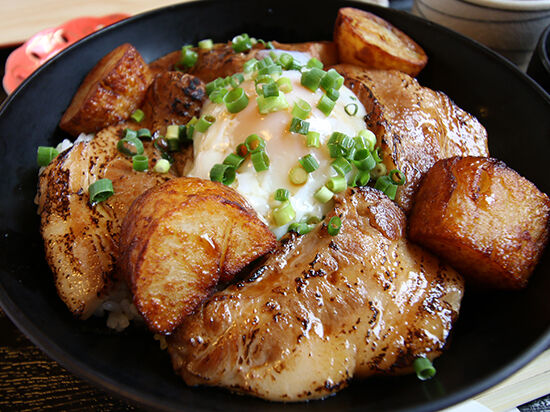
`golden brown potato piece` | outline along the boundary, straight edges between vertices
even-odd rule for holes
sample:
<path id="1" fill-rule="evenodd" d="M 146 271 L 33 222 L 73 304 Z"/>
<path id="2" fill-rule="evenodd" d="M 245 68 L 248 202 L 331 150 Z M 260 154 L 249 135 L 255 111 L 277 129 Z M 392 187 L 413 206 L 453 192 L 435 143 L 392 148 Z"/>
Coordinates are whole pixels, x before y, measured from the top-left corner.
<path id="1" fill-rule="evenodd" d="M 550 199 L 538 190 L 533 184 L 500 161 L 491 158 L 469 157 L 454 157 L 437 162 L 424 177 L 411 213 L 409 235 L 412 240 L 427 247 L 447 260 L 473 284 L 502 289 L 516 289 L 524 286 L 538 261 L 547 242 L 550 211 Z"/>
<path id="2" fill-rule="evenodd" d="M 294 51 L 306 53 L 313 57 L 317 58 L 319 60 L 326 66 L 333 65 L 338 63 L 338 54 L 335 42 L 326 41 L 295 43 L 280 43 L 276 41 L 271 42 L 275 49 Z"/>
<path id="3" fill-rule="evenodd" d="M 406 35 L 388 22 L 379 17 L 365 11 L 347 7 L 339 10 L 334 29 L 334 40 L 337 46 L 340 63 L 348 63 L 374 69 L 395 69 L 415 77 L 427 63 L 427 55 L 419 45 Z"/>
<path id="4" fill-rule="evenodd" d="M 147 88 L 152 80 L 152 75 L 148 67 L 136 49 L 131 44 L 123 44 L 102 58 L 85 78 L 63 116 L 60 122 L 60 127 L 74 136 L 84 133 L 94 133 L 106 127 L 117 123 L 128 118 L 133 111 L 141 104 Z"/>
<path id="5" fill-rule="evenodd" d="M 204 83 L 197 77 L 179 72 L 173 71 L 167 71 L 156 76 L 153 82 L 147 91 L 142 107 L 145 117 L 140 127 L 146 127 L 150 129 L 152 133 L 157 132 L 165 136 L 167 126 L 172 124 L 183 125 L 187 123 L 193 116 L 199 117 L 202 105 L 207 96 Z"/>
<path id="6" fill-rule="evenodd" d="M 169 334 L 206 298 L 213 292 L 218 284 L 228 282 L 247 265 L 276 246 L 276 238 L 237 192 L 221 184 L 202 179 L 182 177 L 147 191 L 134 202 L 124 220 L 120 240 L 121 259 L 120 267 L 134 295 L 134 303 L 146 321 L 150 329 L 158 333 Z"/>

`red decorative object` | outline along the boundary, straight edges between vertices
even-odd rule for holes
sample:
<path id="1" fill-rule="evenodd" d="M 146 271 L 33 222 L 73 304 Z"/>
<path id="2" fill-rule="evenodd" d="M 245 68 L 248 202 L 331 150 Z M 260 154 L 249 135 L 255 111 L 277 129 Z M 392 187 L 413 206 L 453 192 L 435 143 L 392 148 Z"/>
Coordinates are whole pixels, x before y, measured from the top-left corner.
<path id="1" fill-rule="evenodd" d="M 46 29 L 34 35 L 26 42 L 11 53 L 6 61 L 5 72 L 3 80 L 3 87 L 8 94 L 10 93 L 33 72 L 46 61 L 70 45 L 90 34 L 102 28 L 128 17 L 130 16 L 126 14 L 113 14 L 101 17 L 84 17 L 73 19 L 55 28 Z"/>

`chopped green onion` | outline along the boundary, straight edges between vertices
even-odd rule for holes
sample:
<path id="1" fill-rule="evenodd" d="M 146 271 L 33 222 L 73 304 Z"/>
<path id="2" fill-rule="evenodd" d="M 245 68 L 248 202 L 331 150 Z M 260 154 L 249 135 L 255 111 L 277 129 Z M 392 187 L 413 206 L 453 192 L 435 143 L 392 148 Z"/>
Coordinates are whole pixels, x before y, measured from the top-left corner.
<path id="1" fill-rule="evenodd" d="M 195 130 L 199 132 L 203 133 L 214 123 L 216 119 L 213 116 L 209 115 L 203 115 L 198 121 L 195 126 Z"/>
<path id="2" fill-rule="evenodd" d="M 100 179 L 91 184 L 88 189 L 90 203 L 93 205 L 104 201 L 110 197 L 115 193 L 113 188 L 112 181 L 109 179 L 103 178 L 105 179 Z"/>
<path id="3" fill-rule="evenodd" d="M 231 166 L 235 168 L 237 170 L 244 161 L 244 157 L 240 156 L 239 155 L 234 153 L 231 153 L 224 159 L 223 164 Z"/>
<path id="4" fill-rule="evenodd" d="M 424 357 L 420 357 L 415 359 L 413 363 L 413 367 L 417 376 L 421 380 L 427 380 L 431 378 L 436 375 L 436 370 L 430 360 Z"/>
<path id="5" fill-rule="evenodd" d="M 245 92 L 242 88 L 239 87 L 232 90 L 225 95 L 223 99 L 227 109 L 231 113 L 237 113 L 244 109 L 248 105 L 249 99 Z"/>
<path id="6" fill-rule="evenodd" d="M 355 152 L 353 159 L 354 165 L 359 169 L 369 171 L 373 169 L 377 164 L 373 157 L 371 153 L 368 149 L 360 149 Z"/>
<path id="7" fill-rule="evenodd" d="M 288 108 L 288 103 L 283 93 L 279 93 L 279 95 L 277 96 L 266 97 L 262 96 L 258 96 L 256 100 L 260 114 L 267 114 L 273 112 L 279 111 Z"/>
<path id="8" fill-rule="evenodd" d="M 339 132 L 333 132 L 327 144 L 331 158 L 347 157 L 354 146 L 354 139 L 351 138 L 343 133 Z"/>
<path id="9" fill-rule="evenodd" d="M 302 68 L 302 64 L 301 66 L 297 60 L 293 60 L 293 61 L 288 69 L 289 70 L 295 70 L 300 71 Z"/>
<path id="10" fill-rule="evenodd" d="M 283 53 L 279 56 L 278 60 L 279 64 L 280 64 L 287 70 L 289 70 L 292 66 L 294 60 L 293 56 L 288 53 Z"/>
<path id="11" fill-rule="evenodd" d="M 351 172 L 352 168 L 351 164 L 344 158 L 343 157 L 339 157 L 331 163 L 332 168 L 341 176 L 345 176 L 347 173 Z"/>
<path id="12" fill-rule="evenodd" d="M 219 104 L 223 103 L 225 95 L 229 92 L 226 88 L 215 89 L 209 96 L 209 99 L 214 103 Z"/>
<path id="13" fill-rule="evenodd" d="M 398 186 L 404 185 L 406 182 L 406 177 L 402 172 L 397 169 L 393 169 L 395 170 L 390 171 L 388 176 L 389 176 L 392 182 L 393 183 Z M 399 180 L 395 180 L 394 175 L 395 177 L 396 175 Z"/>
<path id="14" fill-rule="evenodd" d="M 297 185 L 303 185 L 308 179 L 308 173 L 300 166 L 302 165 L 298 165 L 290 169 L 289 174 L 289 179 L 292 184 Z"/>
<path id="15" fill-rule="evenodd" d="M 380 146 L 372 151 L 372 154 L 377 163 L 379 163 L 383 160 L 382 159 L 380 152 Z"/>
<path id="16" fill-rule="evenodd" d="M 214 44 L 212 39 L 205 39 L 198 42 L 198 47 L 203 50 L 208 50 L 212 49 Z"/>
<path id="17" fill-rule="evenodd" d="M 316 224 L 308 224 L 304 222 L 294 222 L 296 223 L 291 223 L 288 228 L 289 233 L 290 232 L 295 232 L 300 235 L 302 235 L 306 234 L 310 232 L 314 229 L 315 225 Z"/>
<path id="18" fill-rule="evenodd" d="M 276 83 L 281 91 L 284 93 L 288 93 L 293 90 L 293 88 L 290 79 L 286 77 L 280 77 L 276 82 Z"/>
<path id="19" fill-rule="evenodd" d="M 318 132 L 312 131 L 308 131 L 307 135 L 306 136 L 306 146 L 309 147 L 313 147 L 317 148 L 320 147 L 320 133 Z"/>
<path id="20" fill-rule="evenodd" d="M 139 123 L 143 120 L 145 116 L 144 112 L 140 109 L 137 109 L 132 113 L 130 117 L 135 121 L 138 123 Z"/>
<path id="21" fill-rule="evenodd" d="M 192 50 L 192 46 L 188 45 L 182 47 L 181 55 L 180 59 L 179 64 L 185 66 L 183 67 L 189 68 L 194 66 L 198 59 L 198 55 L 196 51 Z"/>
<path id="22" fill-rule="evenodd" d="M 235 167 L 225 164 L 215 164 L 210 171 L 210 180 L 213 181 L 220 182 L 225 185 L 230 185 L 235 179 L 236 175 L 236 171 Z"/>
<path id="23" fill-rule="evenodd" d="M 258 62 L 257 69 L 260 70 L 266 67 L 271 66 L 275 63 L 274 62 L 272 58 L 268 56 L 266 56 Z"/>
<path id="24" fill-rule="evenodd" d="M 333 109 L 335 105 L 335 101 L 331 99 L 325 94 L 324 94 L 319 101 L 317 105 L 317 108 L 327 116 L 329 116 Z"/>
<path id="25" fill-rule="evenodd" d="M 37 164 L 42 167 L 44 167 L 50 164 L 53 159 L 59 154 L 59 151 L 54 148 L 55 147 L 43 146 L 39 146 L 37 149 Z"/>
<path id="26" fill-rule="evenodd" d="M 290 193 L 288 189 L 282 188 L 280 188 L 276 190 L 274 197 L 275 200 L 280 201 L 286 201 L 289 199 L 290 195 Z"/>
<path id="27" fill-rule="evenodd" d="M 142 140 L 150 140 L 152 137 L 151 131 L 150 130 L 146 128 L 142 128 L 137 131 L 137 137 Z"/>
<path id="28" fill-rule="evenodd" d="M 322 79 L 325 74 L 324 70 L 314 67 L 309 70 L 303 72 L 301 78 L 301 84 L 307 88 L 314 92 L 318 89 Z"/>
<path id="29" fill-rule="evenodd" d="M 170 167 L 171 166 L 169 161 L 168 160 L 163 158 L 164 159 L 159 159 L 156 163 L 154 167 L 154 171 L 158 173 L 166 173 L 169 171 Z"/>
<path id="30" fill-rule="evenodd" d="M 219 89 L 225 87 L 225 82 L 223 78 L 216 78 L 216 79 L 206 84 L 205 89 L 207 94 L 210 95 L 214 90 Z"/>
<path id="31" fill-rule="evenodd" d="M 274 209 L 272 214 L 274 221 L 277 226 L 282 226 L 288 223 L 294 219 L 296 215 L 296 213 L 290 201 L 286 201 L 280 206 Z"/>
<path id="32" fill-rule="evenodd" d="M 139 138 L 132 136 L 126 137 L 118 141 L 117 146 L 117 150 L 122 153 L 130 156 L 139 155 L 144 152 L 144 148 L 143 144 Z"/>
<path id="33" fill-rule="evenodd" d="M 282 73 L 282 67 L 276 64 L 273 64 L 266 67 L 262 68 L 258 70 L 258 75 L 281 75 Z"/>
<path id="34" fill-rule="evenodd" d="M 358 105 L 355 103 L 349 103 L 351 104 L 347 104 L 344 109 L 349 116 L 355 116 L 357 113 L 358 109 Z"/>
<path id="35" fill-rule="evenodd" d="M 322 88 L 326 91 L 332 89 L 339 90 L 344 82 L 344 77 L 339 74 L 335 69 L 329 69 L 326 73 L 322 79 L 320 84 Z"/>
<path id="36" fill-rule="evenodd" d="M 266 152 L 262 150 L 263 151 L 259 151 L 252 153 L 251 154 L 251 160 L 256 171 L 257 172 L 261 172 L 269 169 L 270 163 L 269 158 L 266 153 Z"/>
<path id="37" fill-rule="evenodd" d="M 313 57 L 309 59 L 306 65 L 306 67 L 313 68 L 323 69 L 324 66 L 322 62 L 316 58 L 314 57 Z"/>
<path id="38" fill-rule="evenodd" d="M 378 163 L 370 172 L 371 177 L 375 178 L 375 179 L 382 176 L 386 174 L 387 170 L 385 165 L 382 163 Z"/>
<path id="39" fill-rule="evenodd" d="M 307 122 L 297 117 L 293 117 L 289 128 L 290 131 L 296 133 L 304 135 L 308 135 L 307 134 L 309 130 L 309 122 Z"/>
<path id="40" fill-rule="evenodd" d="M 148 169 L 148 157 L 144 155 L 136 155 L 132 157 L 132 159 L 133 169 L 137 171 L 144 171 Z"/>
<path id="41" fill-rule="evenodd" d="M 389 176 L 380 176 L 376 181 L 374 188 L 379 190 L 385 193 L 391 200 L 395 199 L 396 192 L 397 190 L 397 186 L 392 180 Z"/>
<path id="42" fill-rule="evenodd" d="M 165 134 L 166 139 L 179 139 L 179 137 L 180 129 L 178 125 L 169 125 L 168 127 L 167 125 L 166 136 Z"/>
<path id="43" fill-rule="evenodd" d="M 306 119 L 309 115 L 311 111 L 311 105 L 306 101 L 300 98 L 294 103 L 294 106 L 292 110 L 292 115 L 297 118 L 302 120 Z"/>
<path id="44" fill-rule="evenodd" d="M 263 84 L 262 88 L 262 92 L 264 97 L 269 97 L 278 96 L 279 94 L 279 89 L 277 83 L 273 82 L 269 83 Z"/>
<path id="45" fill-rule="evenodd" d="M 245 144 L 248 153 L 254 153 L 265 150 L 265 144 L 266 146 L 265 140 L 256 134 L 250 134 L 246 139 L 244 144 Z"/>
<path id="46" fill-rule="evenodd" d="M 326 203 L 332 199 L 334 195 L 334 193 L 329 189 L 325 186 L 323 186 L 314 194 L 314 198 L 321 203 Z"/>
<path id="47" fill-rule="evenodd" d="M 358 186 L 363 186 L 367 185 L 370 180 L 371 176 L 371 174 L 369 171 L 363 170 L 365 171 L 359 171 L 357 175 L 356 176 L 356 182 Z"/>
<path id="48" fill-rule="evenodd" d="M 327 226 L 327 230 L 329 234 L 329 235 L 334 236 L 338 234 L 340 230 L 342 224 L 341 219 L 337 216 L 333 216 L 329 221 Z"/>
<path id="49" fill-rule="evenodd" d="M 377 141 L 376 137 L 374 133 L 367 129 L 362 129 L 359 133 L 355 140 L 357 149 L 367 149 L 371 151 L 374 150 L 375 145 Z"/>
<path id="50" fill-rule="evenodd" d="M 195 126 L 198 121 L 197 117 L 193 116 L 194 117 L 190 120 L 189 121 L 186 126 L 186 136 L 188 140 L 193 140 L 193 136 L 195 128 Z"/>
<path id="51" fill-rule="evenodd" d="M 258 62 L 258 60 L 254 58 L 252 58 L 244 63 L 243 68 L 243 72 L 246 73 L 250 73 L 254 71 Z"/>
<path id="52" fill-rule="evenodd" d="M 180 150 L 180 142 L 179 138 L 165 138 L 167 145 L 167 150 L 171 152 L 175 152 Z"/>
<path id="53" fill-rule="evenodd" d="M 307 173 L 311 173 L 319 168 L 319 164 L 318 162 L 313 155 L 309 154 L 308 154 L 299 159 L 299 162 L 303 168 Z"/>
<path id="54" fill-rule="evenodd" d="M 123 138 L 132 137 L 137 137 L 137 132 L 131 129 L 127 128 L 123 130 Z"/>
<path id="55" fill-rule="evenodd" d="M 344 176 L 334 176 L 329 179 L 326 184 L 326 187 L 334 193 L 339 193 L 341 192 L 347 188 L 347 182 Z"/>
<path id="56" fill-rule="evenodd" d="M 269 75 L 260 75 L 255 78 L 255 86 L 256 92 L 259 96 L 263 96 L 263 89 L 259 87 L 261 86 L 260 85 L 267 84 L 272 83 L 274 82 L 273 78 Z"/>
<path id="57" fill-rule="evenodd" d="M 240 53 L 238 52 L 243 52 L 251 49 L 252 47 L 252 42 L 248 34 L 244 33 L 243 34 L 236 36 L 232 39 L 232 47 L 235 52 Z"/>
<path id="58" fill-rule="evenodd" d="M 331 100 L 335 102 L 338 100 L 340 94 L 339 91 L 333 88 L 326 90 L 326 96 Z"/>
<path id="59" fill-rule="evenodd" d="M 239 86 L 244 80 L 244 75 L 241 73 L 236 73 L 228 77 L 227 81 L 228 85 L 229 85 L 234 88 Z"/>

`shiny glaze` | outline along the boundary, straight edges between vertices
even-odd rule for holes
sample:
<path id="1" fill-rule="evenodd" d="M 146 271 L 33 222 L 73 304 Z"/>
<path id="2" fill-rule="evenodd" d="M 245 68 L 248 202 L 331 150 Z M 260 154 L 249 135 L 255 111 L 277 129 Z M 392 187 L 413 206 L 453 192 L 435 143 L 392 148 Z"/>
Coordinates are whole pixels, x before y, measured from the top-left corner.
<path id="1" fill-rule="evenodd" d="M 328 235 L 325 222 L 310 234 L 302 236 L 290 235 L 247 280 L 217 293 L 208 300 L 202 309 L 187 319 L 168 341 L 174 367 L 187 383 L 219 386 L 271 400 L 294 401 L 325 397 L 344 387 L 353 376 L 364 377 L 376 374 L 397 374 L 409 372 L 414 359 L 422 354 L 432 359 L 439 355 L 444 346 L 453 322 L 457 317 L 463 290 L 463 280 L 455 271 L 421 248 L 408 242 L 404 236 L 406 221 L 403 212 L 384 195 L 373 189 L 350 189 L 336 200 L 335 208 L 325 221 L 338 214 L 342 220 L 342 228 L 337 236 Z"/>
<path id="2" fill-rule="evenodd" d="M 53 272 L 58 293 L 73 314 L 85 318 L 91 315 L 112 283 L 115 261 L 118 254 L 118 238 L 122 221 L 134 199 L 146 189 L 171 178 L 171 175 L 163 175 L 153 172 L 137 172 L 132 169 L 131 159 L 118 152 L 116 146 L 126 124 L 105 128 L 89 142 L 80 142 L 61 154 L 47 167 L 43 170 L 39 177 L 38 212 L 41 216 L 41 231 L 44 241 L 46 257 Z M 101 178 L 112 179 L 115 194 L 105 201 L 93 206 L 89 204 L 88 185 Z M 151 168 L 160 156 L 150 143 L 145 142 L 145 154 L 149 156 Z"/>
<path id="3" fill-rule="evenodd" d="M 413 196 L 422 177 L 437 160 L 455 156 L 488 156 L 487 133 L 478 120 L 457 106 L 444 94 L 421 86 L 417 80 L 401 72 L 389 70 L 366 70 L 352 65 L 343 64 L 334 66 L 346 79 L 345 84 L 357 95 L 369 114 L 366 118 L 367 127 L 377 135 L 384 162 L 388 170 L 399 169 L 406 175 L 407 183 L 397 190 L 396 201 L 407 213 L 412 206 Z"/>

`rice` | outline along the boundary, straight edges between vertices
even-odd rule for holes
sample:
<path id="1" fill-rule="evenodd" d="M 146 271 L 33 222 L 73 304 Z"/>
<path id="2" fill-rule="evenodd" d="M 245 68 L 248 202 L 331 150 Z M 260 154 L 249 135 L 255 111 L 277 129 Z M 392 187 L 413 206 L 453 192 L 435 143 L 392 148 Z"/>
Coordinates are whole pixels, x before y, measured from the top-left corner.
<path id="1" fill-rule="evenodd" d="M 110 292 L 110 293 L 106 295 L 101 303 L 94 312 L 94 316 L 101 317 L 107 316 L 106 323 L 109 328 L 119 332 L 127 328 L 131 322 L 143 322 L 143 319 L 132 301 L 131 293 L 124 281 L 118 281 Z"/>

